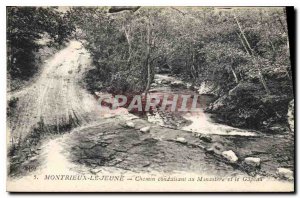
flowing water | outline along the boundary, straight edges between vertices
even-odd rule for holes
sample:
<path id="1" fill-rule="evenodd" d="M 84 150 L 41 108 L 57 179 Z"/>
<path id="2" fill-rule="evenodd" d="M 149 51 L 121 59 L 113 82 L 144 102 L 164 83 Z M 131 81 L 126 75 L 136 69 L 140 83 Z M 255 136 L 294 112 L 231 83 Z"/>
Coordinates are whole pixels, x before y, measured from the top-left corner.
<path id="1" fill-rule="evenodd" d="M 166 95 L 172 96 L 177 95 L 181 96 L 186 95 L 197 97 L 197 112 L 187 108 L 187 111 L 180 112 L 179 110 L 171 113 L 171 116 L 177 116 L 181 117 L 186 120 L 188 120 L 190 124 L 183 126 L 178 126 L 175 128 L 197 133 L 206 134 L 228 135 L 251 136 L 257 136 L 257 132 L 246 130 L 240 129 L 221 124 L 216 123 L 212 120 L 210 115 L 204 112 L 205 107 L 214 99 L 211 95 L 200 95 L 190 89 L 184 87 L 185 85 L 189 86 L 189 85 L 171 76 L 159 74 L 155 76 L 154 85 L 150 91 L 152 93 L 149 95 L 157 95 L 161 96 Z M 158 113 L 154 113 L 154 115 L 148 115 L 148 119 L 150 122 L 154 122 L 164 125 L 163 116 Z M 180 106 L 183 103 L 178 102 Z M 174 89 L 174 84 L 177 85 Z"/>
<path id="2" fill-rule="evenodd" d="M 293 169 L 294 159 L 293 160 L 294 152 L 294 144 L 293 146 L 294 137 L 289 130 L 280 134 L 269 134 L 262 132 L 237 128 L 222 124 L 217 123 L 212 119 L 210 114 L 204 112 L 205 107 L 211 102 L 213 101 L 213 97 L 209 95 L 200 95 L 198 105 L 199 111 L 194 112 L 190 111 L 182 112 L 176 112 L 172 113 L 172 116 L 183 118 L 188 121 L 185 125 L 174 125 L 170 128 L 176 128 L 185 131 L 189 131 L 193 133 L 205 134 L 212 137 L 216 137 L 218 146 L 228 150 L 233 150 L 240 158 L 251 157 L 258 157 L 262 159 L 261 174 L 267 173 L 272 175 L 276 175 L 276 169 L 279 167 L 284 167 Z M 168 94 L 189 95 L 197 94 L 197 92 L 187 88 L 189 85 L 173 77 L 166 75 L 156 75 L 154 85 L 152 84 L 151 94 L 158 95 Z M 169 116 L 158 111 L 158 112 L 148 116 L 148 120 L 151 122 L 158 123 L 162 126 L 166 126 L 167 124 L 165 117 Z M 175 88 L 173 82 L 177 82 Z M 181 83 L 181 87 L 177 85 Z"/>

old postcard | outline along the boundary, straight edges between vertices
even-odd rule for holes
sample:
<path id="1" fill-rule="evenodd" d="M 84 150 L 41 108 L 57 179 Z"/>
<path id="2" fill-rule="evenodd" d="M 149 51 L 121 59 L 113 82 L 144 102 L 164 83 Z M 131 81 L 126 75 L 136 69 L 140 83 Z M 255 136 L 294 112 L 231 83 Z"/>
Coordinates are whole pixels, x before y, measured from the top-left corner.
<path id="1" fill-rule="evenodd" d="M 7 25 L 7 191 L 12 192 L 294 192 L 294 89 L 293 32 L 293 7 L 147 7 L 143 6 L 71 7 L 31 7 L 11 6 L 6 9 Z"/>

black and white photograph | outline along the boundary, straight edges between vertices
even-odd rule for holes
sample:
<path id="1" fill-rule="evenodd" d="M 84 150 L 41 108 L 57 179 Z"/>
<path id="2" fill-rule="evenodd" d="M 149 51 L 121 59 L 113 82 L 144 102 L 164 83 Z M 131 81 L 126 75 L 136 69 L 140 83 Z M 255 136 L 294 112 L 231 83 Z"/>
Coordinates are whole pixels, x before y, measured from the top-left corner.
<path id="1" fill-rule="evenodd" d="M 293 53 L 295 49 L 294 6 L 285 7 L 187 6 L 6 6 L 6 145 L 7 191 L 12 192 L 294 192 L 295 188 L 295 77 L 295 61 Z"/>

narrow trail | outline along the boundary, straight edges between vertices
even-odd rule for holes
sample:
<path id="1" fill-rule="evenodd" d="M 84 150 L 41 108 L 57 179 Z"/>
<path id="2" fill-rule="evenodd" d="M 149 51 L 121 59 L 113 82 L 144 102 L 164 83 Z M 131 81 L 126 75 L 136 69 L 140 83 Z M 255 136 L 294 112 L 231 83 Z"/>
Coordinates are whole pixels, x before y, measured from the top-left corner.
<path id="1" fill-rule="evenodd" d="M 10 140 L 12 139 L 17 140 L 18 138 L 26 136 L 38 122 L 42 120 L 45 125 L 57 125 L 57 131 L 60 131 L 59 127 L 72 121 L 76 122 L 79 126 L 85 124 L 95 119 L 96 113 L 96 101 L 93 96 L 87 93 L 86 90 L 82 89 L 78 83 L 87 67 L 90 63 L 89 55 L 80 42 L 76 41 L 71 41 L 66 48 L 55 54 L 44 66 L 41 75 L 35 83 L 28 87 L 18 92 L 9 94 L 7 98 L 17 97 L 18 101 L 16 109 L 16 115 L 9 119 L 9 127 L 12 132 Z"/>

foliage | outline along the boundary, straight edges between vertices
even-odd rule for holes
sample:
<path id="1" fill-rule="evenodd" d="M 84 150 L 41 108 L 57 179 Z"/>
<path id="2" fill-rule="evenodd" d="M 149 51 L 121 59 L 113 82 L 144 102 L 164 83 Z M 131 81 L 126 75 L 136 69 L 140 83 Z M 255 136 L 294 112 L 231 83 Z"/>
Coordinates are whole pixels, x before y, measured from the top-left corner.
<path id="1" fill-rule="evenodd" d="M 102 83 L 103 87 L 111 87 L 116 91 L 142 92 L 145 88 L 147 79 L 147 68 L 145 62 L 149 61 L 152 79 L 156 68 L 167 66 L 171 68 L 171 72 L 195 83 L 200 83 L 207 80 L 213 81 L 223 88 L 229 90 L 242 81 L 258 82 L 263 78 L 267 86 L 271 86 L 273 77 L 279 74 L 289 87 L 291 72 L 289 58 L 289 50 L 285 14 L 283 8 L 242 8 L 230 9 L 183 7 L 176 8 L 172 7 L 158 7 L 154 8 L 142 7 L 134 12 L 126 11 L 109 14 L 106 7 L 99 7 L 87 8 L 77 7 L 71 9 L 70 16 L 80 31 L 76 31 L 80 37 L 86 40 L 86 46 L 92 55 L 99 75 L 104 83 Z M 150 44 L 146 39 L 150 35 Z M 148 50 L 150 54 L 147 59 Z M 238 22 L 241 28 L 239 30 Z"/>
<path id="2" fill-rule="evenodd" d="M 7 66 L 9 74 L 14 78 L 27 78 L 32 76 L 38 67 L 35 64 L 36 59 L 35 54 L 42 46 L 46 44 L 50 46 L 60 46 L 72 32 L 74 29 L 66 18 L 63 13 L 59 12 L 56 7 L 7 7 Z"/>
<path id="3" fill-rule="evenodd" d="M 9 7 L 7 35 L 8 41 L 8 71 L 13 76 L 28 76 L 37 68 L 34 64 L 35 52 L 42 46 L 38 41 L 42 38 L 48 37 L 51 45 L 61 45 L 75 30 L 74 37 L 82 42 L 91 55 L 94 67 L 87 73 L 85 81 L 90 91 L 107 91 L 111 93 L 131 95 L 137 93 L 148 92 L 155 73 L 163 71 L 168 67 L 170 73 L 197 86 L 204 82 L 209 81 L 219 87 L 219 99 L 227 94 L 225 104 L 232 104 L 232 116 L 241 116 L 240 107 L 235 103 L 243 101 L 244 115 L 255 115 L 257 104 L 264 106 L 260 109 L 267 109 L 263 100 L 270 97 L 270 106 L 278 101 L 285 105 L 293 97 L 292 88 L 292 79 L 289 51 L 289 43 L 286 19 L 285 8 L 276 7 L 266 8 L 245 8 L 181 7 L 140 7 L 136 8 L 80 7 L 71 7 L 60 13 L 56 7 Z M 241 85 L 252 85 L 258 90 L 246 91 L 243 95 L 229 97 L 228 93 L 235 88 L 240 88 Z M 274 112 L 266 114 L 263 120 L 274 116 Z M 275 114 L 283 114 L 285 110 L 279 109 Z M 283 100 L 275 100 L 277 96 L 282 96 Z"/>

